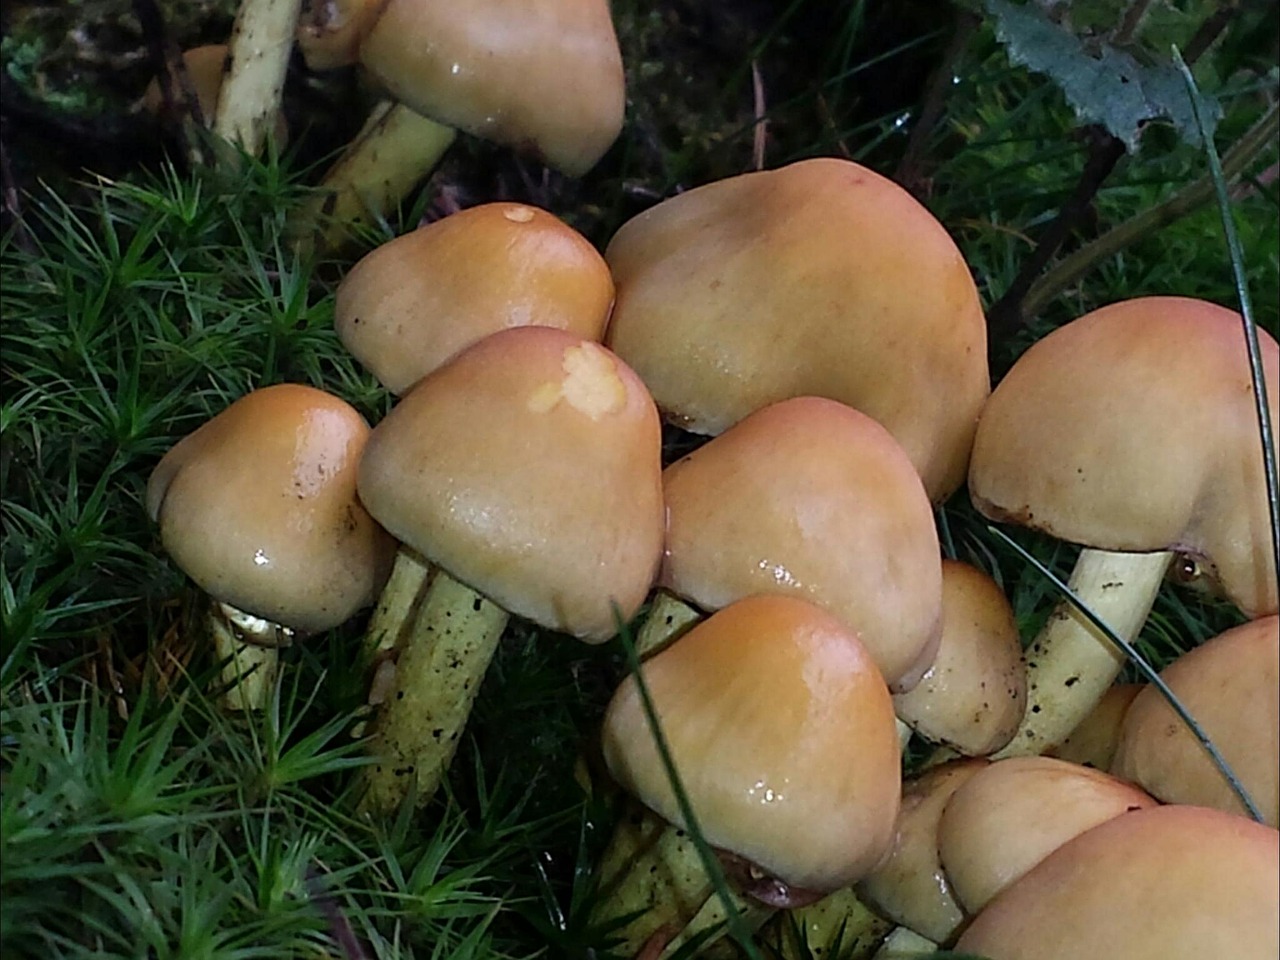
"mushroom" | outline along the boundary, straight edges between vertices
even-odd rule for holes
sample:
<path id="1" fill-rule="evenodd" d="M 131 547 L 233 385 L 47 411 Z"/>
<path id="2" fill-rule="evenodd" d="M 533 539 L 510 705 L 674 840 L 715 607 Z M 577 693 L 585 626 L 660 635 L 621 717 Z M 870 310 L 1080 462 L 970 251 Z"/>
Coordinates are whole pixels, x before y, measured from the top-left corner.
<path id="1" fill-rule="evenodd" d="M 1072 577 L 1073 590 L 1123 638 L 1131 641 L 1141 628 L 1171 561 L 1178 572 L 1215 585 L 1249 617 L 1277 610 L 1276 570 L 1266 534 L 1269 529 L 1263 467 L 1247 356 L 1239 315 L 1213 304 L 1185 298 L 1150 297 L 1110 305 L 1063 326 L 1032 346 L 1015 364 L 982 409 L 968 481 L 974 505 L 991 519 L 1020 523 L 1084 546 Z M 1028 648 L 1029 706 L 1021 728 L 1003 755 L 1038 753 L 1064 739 L 1116 678 L 1124 658 L 1073 608 L 1063 607 Z M 1259 333 L 1273 423 L 1280 389 L 1280 359 L 1274 339 Z"/>
<path id="2" fill-rule="evenodd" d="M 1004 746 L 1012 738 L 1024 714 L 1026 699 L 1026 672 L 1018 629 L 1010 603 L 997 583 L 983 571 L 957 560 L 942 560 L 942 630 L 937 652 L 919 683 L 909 691 L 893 697 L 898 717 L 922 736 L 967 756 L 987 756 Z"/>
<path id="3" fill-rule="evenodd" d="M 767 404 L 806 394 L 847 403 L 881 423 L 906 451 L 933 503 L 942 502 L 963 483 L 979 409 L 989 393 L 985 321 L 974 282 L 961 253 L 936 219 L 902 188 L 857 163 L 831 158 L 800 161 L 774 171 L 749 173 L 694 188 L 664 201 L 623 224 L 605 250 L 619 293 L 605 342 L 642 376 L 667 418 L 694 433 L 715 435 Z"/>
<path id="4" fill-rule="evenodd" d="M 301 0 L 241 0 L 232 31 L 224 77 L 218 98 L 216 111 L 210 118 L 214 132 L 224 139 L 239 144 L 248 154 L 255 155 L 261 151 L 270 132 L 280 129 L 282 94 Z"/>
<path id="5" fill-rule="evenodd" d="M 775 907 L 804 902 L 853 883 L 877 865 L 892 845 L 900 786 L 899 751 L 890 697 L 883 680 L 856 633 L 817 606 L 797 597 L 760 595 L 730 603 L 644 663 L 641 670 L 687 796 L 709 845 L 727 853 L 729 866 L 747 900 Z M 634 676 L 619 686 L 606 712 L 602 734 L 604 756 L 610 771 L 622 786 L 677 829 L 687 827 L 644 714 Z M 619 917 L 641 907 L 650 907 L 622 932 L 627 955 L 670 921 L 688 921 L 631 895 L 654 865 L 640 858 L 602 904 L 606 916 Z"/>
<path id="6" fill-rule="evenodd" d="M 374 429 L 359 466 L 358 489 L 365 506 L 392 534 L 438 568 L 416 617 L 395 655 L 394 680 L 376 717 L 372 745 L 380 760 L 367 769 L 366 807 L 382 811 L 393 809 L 413 790 L 420 804 L 430 797 L 448 765 L 481 680 L 510 613 L 595 643 L 614 635 L 619 620 L 633 617 L 651 586 L 661 553 L 662 516 L 659 418 L 647 390 L 634 373 L 604 347 L 561 330 L 528 326 L 499 331 L 466 349 L 420 381 Z"/>
<path id="7" fill-rule="evenodd" d="M 663 474 L 668 526 L 659 585 L 705 610 L 714 610 L 752 594 L 790 594 L 818 604 L 859 634 L 892 690 L 910 690 L 933 660 L 941 627 L 941 566 L 938 540 L 929 501 L 914 467 L 894 438 L 872 418 L 833 400 L 799 396 L 756 411 L 703 446 L 667 467 Z"/>
<path id="8" fill-rule="evenodd" d="M 1276 830 L 1227 813 L 1193 806 L 1157 806 L 1119 815 L 1065 843 L 988 905 L 959 938 L 955 950 L 998 960 L 1095 960 L 1112 957 L 1127 960 L 1273 960 L 1280 955 L 1280 837 Z"/>
<path id="9" fill-rule="evenodd" d="M 952 795 L 941 814 L 937 831 L 938 857 L 957 903 L 969 914 L 976 914 L 993 898 L 1067 840 L 1104 821 L 1133 810 L 1154 806 L 1157 802 L 1139 788 L 1100 771 L 1041 756 L 1008 758 L 991 763 L 968 779 Z"/>
<path id="10" fill-rule="evenodd" d="M 948 803 L 957 790 L 989 764 L 984 759 L 963 759 L 940 764 L 904 784 L 895 844 L 889 857 L 856 886 L 863 899 L 893 921 L 938 943 L 949 942 L 967 919 L 952 893 L 950 882 L 939 860 L 939 822 Z"/>
<path id="11" fill-rule="evenodd" d="M 229 706 L 246 709 L 263 705 L 275 667 L 275 648 L 289 643 L 295 633 L 318 633 L 338 626 L 373 601 L 386 579 L 395 543 L 369 515 L 356 498 L 356 467 L 370 432 L 366 421 L 344 401 L 312 387 L 284 383 L 250 392 L 179 442 L 158 463 L 147 486 L 147 512 L 159 524 L 161 541 L 172 558 L 215 602 L 209 623 L 220 658 L 231 658 L 225 676 L 236 685 L 228 698 Z"/>
<path id="12" fill-rule="evenodd" d="M 515 326 L 536 325 L 561 328 L 587 339 L 601 340 L 613 296 L 613 283 L 602 257 L 583 236 L 547 211 L 519 203 L 491 203 L 461 211 L 383 244 L 357 262 L 337 288 L 334 325 L 345 346 L 387 389 L 399 395 L 466 347 L 492 333 Z M 395 647 L 426 586 L 430 571 L 412 549 L 401 549 L 386 591 L 378 602 L 367 633 L 367 653 L 374 659 Z"/>
<path id="13" fill-rule="evenodd" d="M 453 140 L 455 128 L 524 151 L 569 176 L 580 176 L 595 165 L 621 131 L 625 104 L 625 85 L 621 57 L 606 0 L 527 0 L 516 8 L 499 0 L 475 0 L 462 11 L 444 0 L 388 0 L 377 5 L 353 0 L 332 4 L 315 1 L 299 28 L 304 50 L 311 52 L 313 66 L 338 65 L 357 47 L 360 62 L 393 99 L 381 103 L 321 185 L 333 219 L 340 226 L 385 213 L 433 168 Z M 336 232 L 326 228 L 322 241 L 332 243 Z"/>
<path id="14" fill-rule="evenodd" d="M 1280 619 L 1275 614 L 1232 628 L 1185 653 L 1160 673 L 1172 691 L 1199 723 L 1271 826 L 1280 820 Z M 1164 802 L 1207 806 L 1243 815 L 1246 809 L 1203 747 L 1154 687 L 1137 695 L 1124 719 L 1110 772 L 1137 783 Z"/>

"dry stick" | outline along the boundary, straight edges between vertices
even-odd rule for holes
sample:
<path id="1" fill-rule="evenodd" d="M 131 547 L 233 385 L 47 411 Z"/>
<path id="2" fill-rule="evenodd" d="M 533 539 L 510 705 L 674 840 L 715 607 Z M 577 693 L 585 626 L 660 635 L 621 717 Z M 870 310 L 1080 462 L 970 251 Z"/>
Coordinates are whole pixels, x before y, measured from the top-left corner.
<path id="1" fill-rule="evenodd" d="M 922 177 L 923 157 L 929 139 L 945 111 L 947 95 L 953 85 L 954 67 L 967 48 L 981 21 L 977 15 L 967 11 L 959 11 L 955 30 L 938 66 L 930 79 L 919 117 L 912 126 L 905 152 L 892 177 L 914 195 L 919 195 Z"/>
<path id="2" fill-rule="evenodd" d="M 1023 314 L 1033 316 L 1064 290 L 1084 277 L 1096 264 L 1210 202 L 1215 194 L 1211 176 L 1207 175 L 1184 187 L 1166 200 L 1119 225 L 1060 261 L 1031 287 L 1023 302 Z M 1222 163 L 1224 175 L 1229 180 L 1239 176 L 1264 151 L 1273 145 L 1280 128 L 1280 109 L 1273 103 L 1266 114 L 1246 132 L 1224 156 Z"/>
<path id="3" fill-rule="evenodd" d="M 228 65 L 219 96 L 213 129 L 217 135 L 233 143 L 239 143 L 248 154 L 255 155 L 261 152 L 269 132 L 275 129 L 281 107 L 282 93 L 295 30 L 300 14 L 301 0 L 242 0 L 229 44 Z"/>
<path id="4" fill-rule="evenodd" d="M 203 130 L 205 121 L 195 89 L 180 49 L 166 29 L 163 16 L 155 0 L 133 0 L 133 7 L 145 37 L 162 95 L 165 115 L 170 118 L 182 142 L 187 160 L 194 167 L 205 163 Z"/>
<path id="5" fill-rule="evenodd" d="M 1032 314 L 1024 303 L 1038 276 L 1088 209 L 1094 197 L 1125 151 L 1124 144 L 1095 125 L 1085 129 L 1093 137 L 1084 170 L 1074 191 L 1053 222 L 1045 229 L 1035 250 L 1005 293 L 988 313 L 988 331 L 993 357 L 996 344 L 1016 332 Z M 1211 46 L 1235 15 L 1235 5 L 1220 8 L 1203 22 L 1190 42 L 1183 59 L 1190 65 Z M 1137 19 L 1131 24 L 1127 22 L 1120 29 L 1136 27 Z"/>

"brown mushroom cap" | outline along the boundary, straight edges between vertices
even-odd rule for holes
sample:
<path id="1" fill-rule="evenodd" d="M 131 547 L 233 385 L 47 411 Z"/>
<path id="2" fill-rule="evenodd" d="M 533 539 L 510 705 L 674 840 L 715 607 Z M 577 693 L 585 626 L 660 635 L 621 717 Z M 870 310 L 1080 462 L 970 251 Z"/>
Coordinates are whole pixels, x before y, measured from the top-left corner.
<path id="1" fill-rule="evenodd" d="M 955 791 L 986 766 L 988 761 L 968 758 L 941 764 L 904 783 L 894 847 L 889 857 L 858 884 L 858 892 L 885 915 L 895 922 L 940 943 L 950 941 L 966 917 L 952 895 L 950 883 L 938 859 L 938 825 L 944 809 Z"/>
<path id="2" fill-rule="evenodd" d="M 602 346 L 551 327 L 518 327 L 486 337 L 419 382 L 374 430 L 359 468 L 359 493 L 371 513 L 402 541 L 511 613 L 586 639 L 603 640 L 616 633 L 615 607 L 625 620 L 635 614 L 652 584 L 660 558 L 663 520 L 659 419 L 649 394 L 634 372 Z"/>
<path id="3" fill-rule="evenodd" d="M 163 545 L 176 563 L 208 594 L 243 611 L 303 632 L 318 632 L 335 627 L 375 600 L 390 570 L 395 543 L 356 500 L 356 468 L 370 431 L 361 415 L 341 399 L 307 386 L 283 383 L 250 392 L 175 445 L 152 471 L 147 490 L 147 511 L 159 524 Z"/>
<path id="4" fill-rule="evenodd" d="M 997 583 L 984 572 L 968 564 L 948 559 L 942 560 L 942 631 L 937 653 L 921 680 L 911 691 L 894 696 L 898 716 L 922 736 L 970 756 L 987 756 L 1007 744 L 1016 732 L 1026 704 L 1027 680 L 1019 632 L 1010 603 Z"/>
<path id="5" fill-rule="evenodd" d="M 1270 616 L 1230 629 L 1176 659 L 1160 675 L 1203 728 L 1270 825 L 1276 827 L 1280 814 L 1280 617 Z M 1147 688 L 1136 697 L 1126 716 L 1111 769 L 1115 775 L 1132 780 L 1165 802 L 1207 806 L 1244 815 L 1244 806 L 1200 744 L 1155 688 Z"/>
<path id="6" fill-rule="evenodd" d="M 712 615 L 643 665 L 644 676 L 685 789 L 709 843 L 744 858 L 793 887 L 826 892 L 851 883 L 875 866 L 890 849 L 899 805 L 900 759 L 890 698 L 881 676 L 855 634 L 815 605 L 794 597 L 758 596 L 741 600 Z M 685 825 L 644 716 L 635 680 L 631 676 L 616 691 L 603 722 L 603 749 L 610 770 L 621 785 L 670 822 Z"/>
<path id="7" fill-rule="evenodd" d="M 462 15 L 457 5 L 443 0 L 388 0 L 360 47 L 360 60 L 395 98 L 425 116 L 485 139 L 531 151 L 552 167 L 574 177 L 588 171 L 615 140 L 622 127 L 625 100 L 623 66 L 606 0 L 525 0 L 516 7 L 501 0 L 471 0 Z"/>
<path id="8" fill-rule="evenodd" d="M 1211 960 L 1273 960 L 1280 955 L 1280 837 L 1276 830 L 1230 814 L 1191 806 L 1162 806 L 1123 814 L 1067 842 L 989 905 L 960 937 L 955 949 L 996 960 Z"/>
<path id="9" fill-rule="evenodd" d="M 1036 343 L 1016 362 L 983 409 L 975 443 L 969 483 L 974 503 L 987 516 L 1035 527 L 1059 538 L 1104 550 L 1138 552 L 1173 550 L 1192 559 L 1250 617 L 1277 611 L 1277 573 L 1271 551 L 1264 477 L 1247 354 L 1238 314 L 1213 304 L 1187 298 L 1151 297 L 1112 304 L 1071 322 Z M 1259 331 L 1273 423 L 1280 421 L 1280 354 L 1274 339 Z"/>
<path id="10" fill-rule="evenodd" d="M 376 17 L 382 0 L 308 0 L 299 18 L 296 34 L 296 41 L 309 70 L 326 70 L 355 64 L 359 58 L 359 46 Z"/>
<path id="11" fill-rule="evenodd" d="M 978 412 L 989 391 L 985 322 L 973 279 L 955 244 L 931 214 L 898 185 L 853 162 L 825 158 L 797 162 L 775 171 L 750 173 L 702 186 L 666 200 L 623 225 L 605 251 L 619 291 L 606 341 L 644 377 L 662 411 L 695 433 L 716 434 L 765 405 L 799 395 L 827 396 L 860 410 L 884 425 L 907 452 L 933 501 L 942 501 L 963 482 Z"/>
<path id="12" fill-rule="evenodd" d="M 520 203 L 491 203 L 461 211 L 387 242 L 363 257 L 344 278 L 337 291 L 334 322 L 345 347 L 391 391 L 400 394 L 465 347 L 494 332 L 513 326 L 534 325 L 556 327 L 593 341 L 601 339 L 613 298 L 613 282 L 604 260 L 585 238 L 551 213 Z"/>
<path id="13" fill-rule="evenodd" d="M 957 901 L 970 914 L 980 911 L 988 902 L 1069 839 L 1109 819 L 1132 810 L 1155 805 L 1156 801 L 1139 789 L 1106 773 L 1047 757 L 1015 757 L 994 762 L 969 779 L 950 797 L 938 826 L 938 853 Z"/>
<path id="14" fill-rule="evenodd" d="M 777 403 L 755 412 L 712 441 L 668 467 L 662 476 L 667 506 L 666 553 L 659 582 L 704 609 L 714 610 L 754 593 L 788 593 L 816 602 L 858 633 L 892 688 L 910 689 L 933 659 L 939 636 L 941 609 L 941 569 L 936 529 L 930 505 L 912 464 L 888 432 L 868 416 L 832 400 L 805 396 Z"/>

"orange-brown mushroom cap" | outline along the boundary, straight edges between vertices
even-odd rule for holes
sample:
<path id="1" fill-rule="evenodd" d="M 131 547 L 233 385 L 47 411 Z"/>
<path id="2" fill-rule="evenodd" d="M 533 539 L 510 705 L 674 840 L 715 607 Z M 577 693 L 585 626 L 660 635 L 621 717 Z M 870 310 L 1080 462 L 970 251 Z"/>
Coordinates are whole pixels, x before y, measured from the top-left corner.
<path id="1" fill-rule="evenodd" d="M 603 258 L 582 235 L 548 212 L 529 205 L 503 202 L 480 205 L 451 215 L 381 245 L 357 262 L 340 284 L 335 299 L 335 326 L 345 346 L 386 388 L 399 395 L 465 347 L 494 332 L 514 326 L 535 325 L 561 328 L 587 339 L 601 340 L 613 298 L 613 282 Z"/>
<path id="2" fill-rule="evenodd" d="M 395 542 L 369 515 L 356 497 L 356 468 L 370 432 L 366 421 L 345 401 L 309 386 L 282 384 L 250 392 L 175 445 L 152 471 L 147 490 L 147 510 L 159 526 L 163 544 L 176 563 L 208 594 L 243 611 L 303 632 L 317 632 L 336 627 L 375 599 L 389 573 Z"/>
<path id="3" fill-rule="evenodd" d="M 972 276 L 959 250 L 938 221 L 901 187 L 856 163 L 823 157 L 714 182 L 672 197 L 625 223 L 605 250 L 619 291 L 606 342 L 644 377 L 663 413 L 695 433 L 718 434 L 754 410 L 791 396 L 814 395 L 842 401 L 880 421 L 906 450 L 933 501 L 942 501 L 963 482 L 978 413 L 989 391 L 985 320 Z"/>
<path id="4" fill-rule="evenodd" d="M 663 479 L 667 508 L 666 553 L 659 582 L 704 609 L 713 610 L 754 593 L 784 593 L 803 597 L 825 608 L 858 634 L 893 690 L 912 688 L 934 657 L 941 627 L 941 555 L 931 507 L 914 467 L 892 435 L 870 417 L 833 400 L 805 396 L 766 406 L 666 469 Z"/>
<path id="5" fill-rule="evenodd" d="M 648 392 L 633 371 L 601 345 L 549 327 L 519 327 L 494 334 L 468 348 L 418 383 L 374 430 L 359 468 L 359 494 L 371 513 L 404 543 L 510 612 L 585 639 L 603 640 L 616 633 L 616 617 L 633 617 L 650 588 L 660 559 L 663 521 L 659 418 Z"/>
<path id="6" fill-rule="evenodd" d="M 1280 820 L 1280 619 L 1272 615 L 1232 628 L 1182 655 L 1162 671 L 1161 676 L 1211 739 L 1271 827 Z M 1135 781 L 1164 802 L 1209 806 L 1244 815 L 1244 806 L 1198 740 L 1154 687 L 1139 692 L 1126 714 L 1111 768 L 1116 775 Z"/>
<path id="7" fill-rule="evenodd" d="M 360 48 L 360 60 L 395 98 L 422 115 L 492 141 L 530 151 L 552 167 L 574 177 L 585 173 L 599 160 L 621 131 L 625 104 L 624 74 L 607 0 L 524 0 L 516 6 L 501 0 L 471 0 L 463 10 L 447 0 L 387 0 Z"/>
<path id="8" fill-rule="evenodd" d="M 1191 806 L 1160 806 L 1120 815 L 1066 843 L 997 898 L 970 924 L 955 948 L 994 960 L 1218 960 L 1274 960 L 1280 953 L 1280 837 L 1276 830 L 1224 812 Z"/>
<path id="9" fill-rule="evenodd" d="M 1108 551 L 1143 552 L 1172 550 L 1194 561 L 1250 617 L 1277 612 L 1277 573 L 1271 547 L 1263 465 L 1247 355 L 1239 315 L 1215 304 L 1186 298 L 1152 297 L 1125 301 L 1096 310 L 1056 330 L 1028 349 L 1004 378 L 983 409 L 974 446 L 969 483 L 973 501 L 986 516 L 1033 526 L 1061 539 Z M 1275 339 L 1259 331 L 1272 423 L 1280 422 L 1280 356 Z"/>
<path id="10" fill-rule="evenodd" d="M 875 866 L 890 850 L 899 803 L 900 755 L 889 694 L 873 662 L 853 632 L 813 604 L 790 596 L 757 596 L 741 600 L 712 615 L 641 667 L 684 787 L 709 843 L 746 859 L 792 887 L 826 892 L 851 883 Z M 624 787 L 672 823 L 684 823 L 644 716 L 634 676 L 620 686 L 608 708 L 603 729 L 604 754 L 612 773 Z"/>

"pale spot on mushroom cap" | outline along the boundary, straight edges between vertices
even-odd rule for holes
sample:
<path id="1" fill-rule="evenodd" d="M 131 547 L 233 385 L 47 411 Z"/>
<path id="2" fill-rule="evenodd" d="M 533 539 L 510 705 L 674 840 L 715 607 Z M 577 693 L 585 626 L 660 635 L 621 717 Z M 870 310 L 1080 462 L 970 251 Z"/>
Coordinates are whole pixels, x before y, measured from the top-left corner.
<path id="1" fill-rule="evenodd" d="M 528 223 L 534 218 L 535 212 L 532 208 L 525 206 L 514 206 L 504 210 L 503 214 L 504 218 L 510 221 L 518 223 Z"/>
<path id="2" fill-rule="evenodd" d="M 540 413 L 550 412 L 563 399 L 573 408 L 593 420 L 618 412 L 625 407 L 627 400 L 626 386 L 618 373 L 614 358 L 597 344 L 586 342 L 564 348 L 562 358 L 563 380 L 542 383 L 529 397 L 526 405 L 531 412 Z"/>

